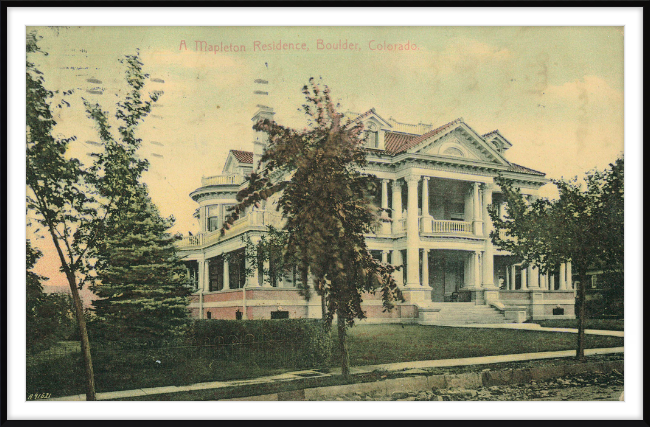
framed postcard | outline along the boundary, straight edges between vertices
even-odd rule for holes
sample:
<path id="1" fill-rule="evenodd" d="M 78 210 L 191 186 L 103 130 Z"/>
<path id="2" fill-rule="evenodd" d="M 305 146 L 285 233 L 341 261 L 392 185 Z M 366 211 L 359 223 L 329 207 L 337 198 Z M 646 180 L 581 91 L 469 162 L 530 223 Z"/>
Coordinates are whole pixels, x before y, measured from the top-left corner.
<path id="1" fill-rule="evenodd" d="M 641 227 L 638 197 L 640 170 L 641 10 L 633 8 L 536 9 L 372 8 L 357 9 L 107 8 L 43 9 L 8 6 L 10 224 L 22 224 L 26 199 L 26 228 L 10 226 L 11 245 L 21 249 L 26 236 L 26 270 L 22 270 L 22 250 L 11 251 L 9 266 L 10 404 L 14 418 L 118 417 L 257 418 L 628 418 L 640 415 L 640 253 L 633 230 Z M 68 401 L 106 401 L 106 406 L 78 402 L 70 413 Z M 122 401 L 143 401 L 137 413 Z M 633 174 L 624 189 L 624 169 Z"/>

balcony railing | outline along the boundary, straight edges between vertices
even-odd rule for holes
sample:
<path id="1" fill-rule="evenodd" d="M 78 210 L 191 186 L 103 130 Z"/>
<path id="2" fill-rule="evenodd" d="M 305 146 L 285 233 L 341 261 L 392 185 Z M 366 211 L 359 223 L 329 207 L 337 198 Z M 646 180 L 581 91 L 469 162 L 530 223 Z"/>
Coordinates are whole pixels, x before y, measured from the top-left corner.
<path id="1" fill-rule="evenodd" d="M 429 229 L 426 224 L 429 220 L 431 222 L 430 233 L 450 233 L 454 234 L 459 233 L 472 233 L 472 223 L 463 221 L 443 220 L 436 220 L 428 219 L 422 218 L 422 232 L 428 232 Z"/>
<path id="2" fill-rule="evenodd" d="M 250 227 L 261 226 L 272 226 L 279 229 L 282 228 L 284 219 L 278 212 L 266 211 L 254 211 L 235 221 L 229 229 L 225 232 L 224 237 L 232 235 L 242 231 Z M 200 247 L 210 245 L 218 241 L 222 238 L 220 228 L 213 231 L 185 237 L 176 244 L 179 249 L 187 249 Z"/>
<path id="3" fill-rule="evenodd" d="M 231 174 L 227 174 L 223 175 L 219 175 L 201 178 L 202 186 L 219 185 L 239 185 L 243 183 L 245 179 L 245 175 Z"/>

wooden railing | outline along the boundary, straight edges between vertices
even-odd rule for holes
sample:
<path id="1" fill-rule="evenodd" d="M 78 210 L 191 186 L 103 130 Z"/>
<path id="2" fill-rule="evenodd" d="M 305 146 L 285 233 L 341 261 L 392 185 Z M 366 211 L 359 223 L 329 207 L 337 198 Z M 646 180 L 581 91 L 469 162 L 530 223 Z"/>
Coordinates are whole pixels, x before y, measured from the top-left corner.
<path id="1" fill-rule="evenodd" d="M 432 222 L 431 233 L 472 233 L 472 223 L 463 221 L 441 220 L 431 220 Z"/>
<path id="2" fill-rule="evenodd" d="M 227 174 L 225 175 L 219 175 L 201 178 L 202 186 L 219 185 L 238 185 L 243 183 L 246 177 L 242 175 L 232 174 Z"/>
<path id="3" fill-rule="evenodd" d="M 277 212 L 267 211 L 254 211 L 235 221 L 229 229 L 225 232 L 224 236 L 228 236 L 236 233 L 253 226 L 273 226 L 279 229 L 283 226 L 284 220 L 281 214 Z M 221 229 L 213 231 L 185 237 L 175 245 L 180 249 L 187 249 L 199 247 L 212 244 L 218 241 L 221 237 Z"/>

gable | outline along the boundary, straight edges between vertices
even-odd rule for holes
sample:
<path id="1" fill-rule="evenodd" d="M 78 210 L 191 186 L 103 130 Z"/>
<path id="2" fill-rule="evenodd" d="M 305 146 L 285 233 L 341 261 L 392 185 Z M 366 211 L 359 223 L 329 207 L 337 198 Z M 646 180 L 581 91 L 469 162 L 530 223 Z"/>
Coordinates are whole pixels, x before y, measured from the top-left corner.
<path id="1" fill-rule="evenodd" d="M 433 133 L 430 137 L 424 138 L 416 145 L 410 148 L 407 152 L 433 155 L 437 156 L 455 158 L 464 158 L 469 160 L 508 165 L 509 163 L 493 146 L 485 141 L 464 122 L 460 121 L 441 132 Z"/>

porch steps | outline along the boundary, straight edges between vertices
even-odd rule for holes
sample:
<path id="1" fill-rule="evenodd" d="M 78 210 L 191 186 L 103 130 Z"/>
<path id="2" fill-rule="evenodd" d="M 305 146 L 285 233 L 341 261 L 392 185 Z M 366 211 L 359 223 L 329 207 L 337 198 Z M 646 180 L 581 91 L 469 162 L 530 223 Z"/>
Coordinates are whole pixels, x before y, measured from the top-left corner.
<path id="1" fill-rule="evenodd" d="M 448 325 L 487 324 L 502 324 L 507 323 L 503 314 L 493 307 L 486 305 L 478 305 L 474 302 L 468 303 L 432 303 L 424 305 L 420 307 L 421 312 L 434 311 L 438 314 L 427 318 L 422 318 L 420 323 L 439 325 Z"/>

